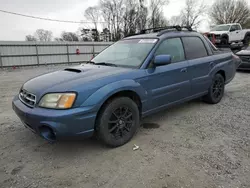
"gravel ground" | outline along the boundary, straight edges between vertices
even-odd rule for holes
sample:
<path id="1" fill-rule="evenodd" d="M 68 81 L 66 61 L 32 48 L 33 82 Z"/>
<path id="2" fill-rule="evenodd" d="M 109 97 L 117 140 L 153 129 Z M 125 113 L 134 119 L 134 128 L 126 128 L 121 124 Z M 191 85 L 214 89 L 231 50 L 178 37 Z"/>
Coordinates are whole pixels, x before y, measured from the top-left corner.
<path id="1" fill-rule="evenodd" d="M 235 78 L 226 88 L 225 96 L 219 105 L 208 105 L 197 100 L 180 105 L 145 119 L 144 123 L 157 123 L 160 128 L 150 129 L 142 128 L 131 142 L 119 148 L 111 149 L 104 146 L 93 139 L 81 141 L 61 142 L 51 145 L 25 128 L 11 109 L 11 99 L 18 91 L 22 83 L 28 79 L 43 73 L 58 69 L 63 67 L 57 66 L 53 67 L 27 68 L 0 71 L 0 187 L 24 188 L 41 187 L 74 187 L 95 188 L 99 187 L 110 188 L 203 188 L 250 188 L 250 182 L 250 104 L 250 73 L 238 72 Z M 140 146 L 139 150 L 133 151 L 134 144 Z"/>

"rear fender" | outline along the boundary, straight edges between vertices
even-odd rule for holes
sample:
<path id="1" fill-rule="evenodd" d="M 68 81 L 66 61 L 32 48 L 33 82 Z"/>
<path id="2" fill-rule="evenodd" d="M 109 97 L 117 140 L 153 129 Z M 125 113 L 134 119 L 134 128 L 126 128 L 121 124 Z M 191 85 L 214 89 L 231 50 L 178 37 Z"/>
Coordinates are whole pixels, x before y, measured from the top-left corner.
<path id="1" fill-rule="evenodd" d="M 248 35 L 249 37 L 250 35 L 250 31 L 249 31 L 245 34 L 244 41 Z"/>
<path id="2" fill-rule="evenodd" d="M 137 82 L 136 82 L 133 80 L 125 80 L 121 81 L 118 81 L 104 86 L 91 95 L 81 106 L 94 106 L 99 109 L 104 102 L 110 97 L 115 94 L 122 91 L 132 91 L 136 93 L 137 93 L 140 98 L 142 103 L 146 100 L 147 93 L 145 89 Z"/>
<path id="3" fill-rule="evenodd" d="M 247 37 L 250 37 L 250 31 L 248 31 L 245 35 L 245 36 L 243 40 L 244 44 L 247 45 L 249 44 L 247 44 L 248 40 L 247 42 Z"/>
<path id="4" fill-rule="evenodd" d="M 210 75 L 211 81 L 212 79 L 215 75 L 217 73 L 220 71 L 223 71 L 225 74 L 225 82 L 227 83 L 231 80 L 232 80 L 235 75 L 236 71 L 236 67 L 234 66 L 236 66 L 233 60 L 234 59 L 228 59 L 224 61 L 217 64 L 212 68 L 210 72 Z"/>

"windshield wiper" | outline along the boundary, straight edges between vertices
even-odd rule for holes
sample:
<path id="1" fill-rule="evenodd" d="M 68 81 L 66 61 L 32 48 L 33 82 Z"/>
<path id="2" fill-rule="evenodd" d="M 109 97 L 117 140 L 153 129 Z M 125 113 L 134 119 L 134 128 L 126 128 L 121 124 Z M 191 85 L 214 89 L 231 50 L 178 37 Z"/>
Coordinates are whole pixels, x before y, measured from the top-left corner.
<path id="1" fill-rule="evenodd" d="M 117 65 L 115 64 L 103 62 L 96 63 L 92 61 L 87 62 L 95 65 L 98 65 L 111 66 L 117 67 Z"/>

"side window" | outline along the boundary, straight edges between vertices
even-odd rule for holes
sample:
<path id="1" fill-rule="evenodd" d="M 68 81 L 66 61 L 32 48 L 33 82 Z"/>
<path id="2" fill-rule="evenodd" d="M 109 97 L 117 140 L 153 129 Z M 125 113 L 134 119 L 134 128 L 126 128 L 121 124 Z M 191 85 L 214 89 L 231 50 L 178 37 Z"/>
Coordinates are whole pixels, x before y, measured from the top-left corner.
<path id="1" fill-rule="evenodd" d="M 208 56 L 208 54 L 204 44 L 202 40 L 198 37 L 184 37 L 182 38 L 184 46 L 184 47 L 186 54 L 187 60 L 200 58 Z"/>
<path id="2" fill-rule="evenodd" d="M 238 30 L 238 29 L 237 25 L 232 25 L 230 30 L 231 32 L 234 31 Z"/>
<path id="3" fill-rule="evenodd" d="M 239 30 L 241 30 L 241 27 L 238 25 L 236 25 L 236 29 Z"/>
<path id="4" fill-rule="evenodd" d="M 170 55 L 172 59 L 172 63 L 180 62 L 185 60 L 185 55 L 182 43 L 180 38 L 174 38 L 172 39 L 168 39 L 162 42 L 159 47 L 156 51 L 155 55 Z"/>

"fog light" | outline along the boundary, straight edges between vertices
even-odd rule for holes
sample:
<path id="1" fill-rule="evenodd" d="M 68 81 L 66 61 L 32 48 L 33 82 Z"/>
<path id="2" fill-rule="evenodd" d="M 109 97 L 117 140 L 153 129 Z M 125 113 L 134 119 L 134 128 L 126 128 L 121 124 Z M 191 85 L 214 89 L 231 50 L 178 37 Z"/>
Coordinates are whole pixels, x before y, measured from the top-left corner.
<path id="1" fill-rule="evenodd" d="M 55 142 L 56 140 L 56 136 L 53 130 L 50 128 L 46 126 L 44 126 L 39 129 L 40 131 L 41 136 L 46 140 L 50 142 Z"/>

